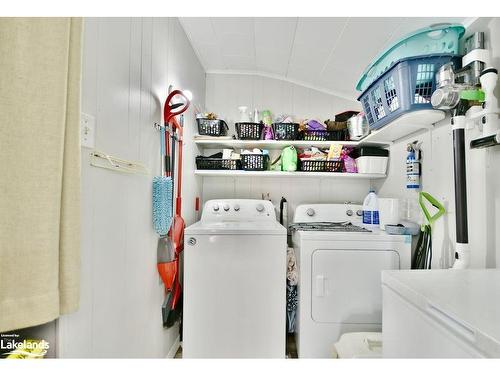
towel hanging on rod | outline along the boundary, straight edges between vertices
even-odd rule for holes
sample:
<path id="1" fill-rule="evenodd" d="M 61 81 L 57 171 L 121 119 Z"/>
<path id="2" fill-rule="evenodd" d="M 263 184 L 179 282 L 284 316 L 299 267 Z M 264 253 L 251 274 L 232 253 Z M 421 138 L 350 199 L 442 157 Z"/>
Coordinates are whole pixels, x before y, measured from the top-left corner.
<path id="1" fill-rule="evenodd" d="M 121 159 L 107 154 L 99 151 L 94 150 L 90 154 L 90 164 L 96 167 L 108 169 L 120 172 L 135 174 L 139 174 L 148 175 L 149 173 L 148 169 L 142 164 L 138 162 Z"/>

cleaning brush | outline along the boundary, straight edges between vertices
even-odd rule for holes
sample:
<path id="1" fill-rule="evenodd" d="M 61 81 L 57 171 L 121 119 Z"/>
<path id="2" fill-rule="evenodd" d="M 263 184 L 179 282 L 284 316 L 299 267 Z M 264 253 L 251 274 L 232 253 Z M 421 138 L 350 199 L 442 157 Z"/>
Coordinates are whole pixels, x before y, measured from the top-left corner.
<path id="1" fill-rule="evenodd" d="M 169 176 L 170 170 L 169 155 L 166 154 L 165 147 L 165 127 L 161 127 L 161 135 L 160 146 L 162 158 L 162 175 L 153 177 L 152 205 L 153 209 L 153 222 L 155 231 L 161 236 L 166 235 L 171 227 L 173 216 L 172 204 L 173 200 L 173 183 L 171 177 Z"/>

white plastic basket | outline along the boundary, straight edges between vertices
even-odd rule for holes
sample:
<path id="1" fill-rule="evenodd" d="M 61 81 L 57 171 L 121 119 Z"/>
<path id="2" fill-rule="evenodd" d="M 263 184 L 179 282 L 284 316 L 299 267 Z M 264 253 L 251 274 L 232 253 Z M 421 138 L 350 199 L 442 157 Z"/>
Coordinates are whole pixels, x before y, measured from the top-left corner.
<path id="1" fill-rule="evenodd" d="M 388 159 L 390 158 L 383 156 L 361 156 L 356 159 L 358 173 L 365 174 L 385 174 L 387 169 Z"/>

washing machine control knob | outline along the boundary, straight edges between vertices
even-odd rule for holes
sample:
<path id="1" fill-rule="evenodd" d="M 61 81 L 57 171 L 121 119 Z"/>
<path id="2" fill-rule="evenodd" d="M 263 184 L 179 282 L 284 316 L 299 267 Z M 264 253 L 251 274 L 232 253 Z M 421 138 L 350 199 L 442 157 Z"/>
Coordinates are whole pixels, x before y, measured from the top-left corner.
<path id="1" fill-rule="evenodd" d="M 193 237 L 191 237 L 190 239 L 189 237 L 188 244 L 192 246 L 196 245 L 197 242 L 195 238 Z"/>
<path id="2" fill-rule="evenodd" d="M 225 203 L 224 202 L 223 207 L 224 211 L 229 211 L 230 207 L 229 204 Z"/>
<path id="3" fill-rule="evenodd" d="M 351 215 L 352 217 L 354 213 L 353 212 L 353 211 L 350 209 L 346 211 L 346 215 L 350 217 Z"/>
<path id="4" fill-rule="evenodd" d="M 257 204 L 256 209 L 258 212 L 263 212 L 264 210 L 264 205 L 262 204 Z"/>
<path id="5" fill-rule="evenodd" d="M 356 215 L 359 216 L 363 216 L 363 211 L 361 210 L 357 210 Z"/>
<path id="6" fill-rule="evenodd" d="M 315 210 L 311 208 L 309 208 L 308 210 L 307 208 L 306 214 L 311 217 L 315 215 Z"/>
<path id="7" fill-rule="evenodd" d="M 214 212 L 218 212 L 219 210 L 219 205 L 218 204 L 214 204 L 213 206 L 213 210 Z"/>
<path id="8" fill-rule="evenodd" d="M 235 204 L 234 207 L 234 211 L 239 211 L 240 210 L 240 206 L 237 204 Z"/>

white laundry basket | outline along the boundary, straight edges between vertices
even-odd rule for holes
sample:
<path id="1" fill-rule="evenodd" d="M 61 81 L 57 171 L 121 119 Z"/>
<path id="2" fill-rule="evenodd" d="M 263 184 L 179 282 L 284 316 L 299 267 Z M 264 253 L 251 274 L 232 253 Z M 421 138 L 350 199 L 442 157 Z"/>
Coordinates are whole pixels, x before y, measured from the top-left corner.
<path id="1" fill-rule="evenodd" d="M 350 358 L 382 358 L 382 332 L 353 332 L 351 333 L 346 333 L 341 336 L 338 342 L 334 344 L 334 357 L 343 359 Z"/>

